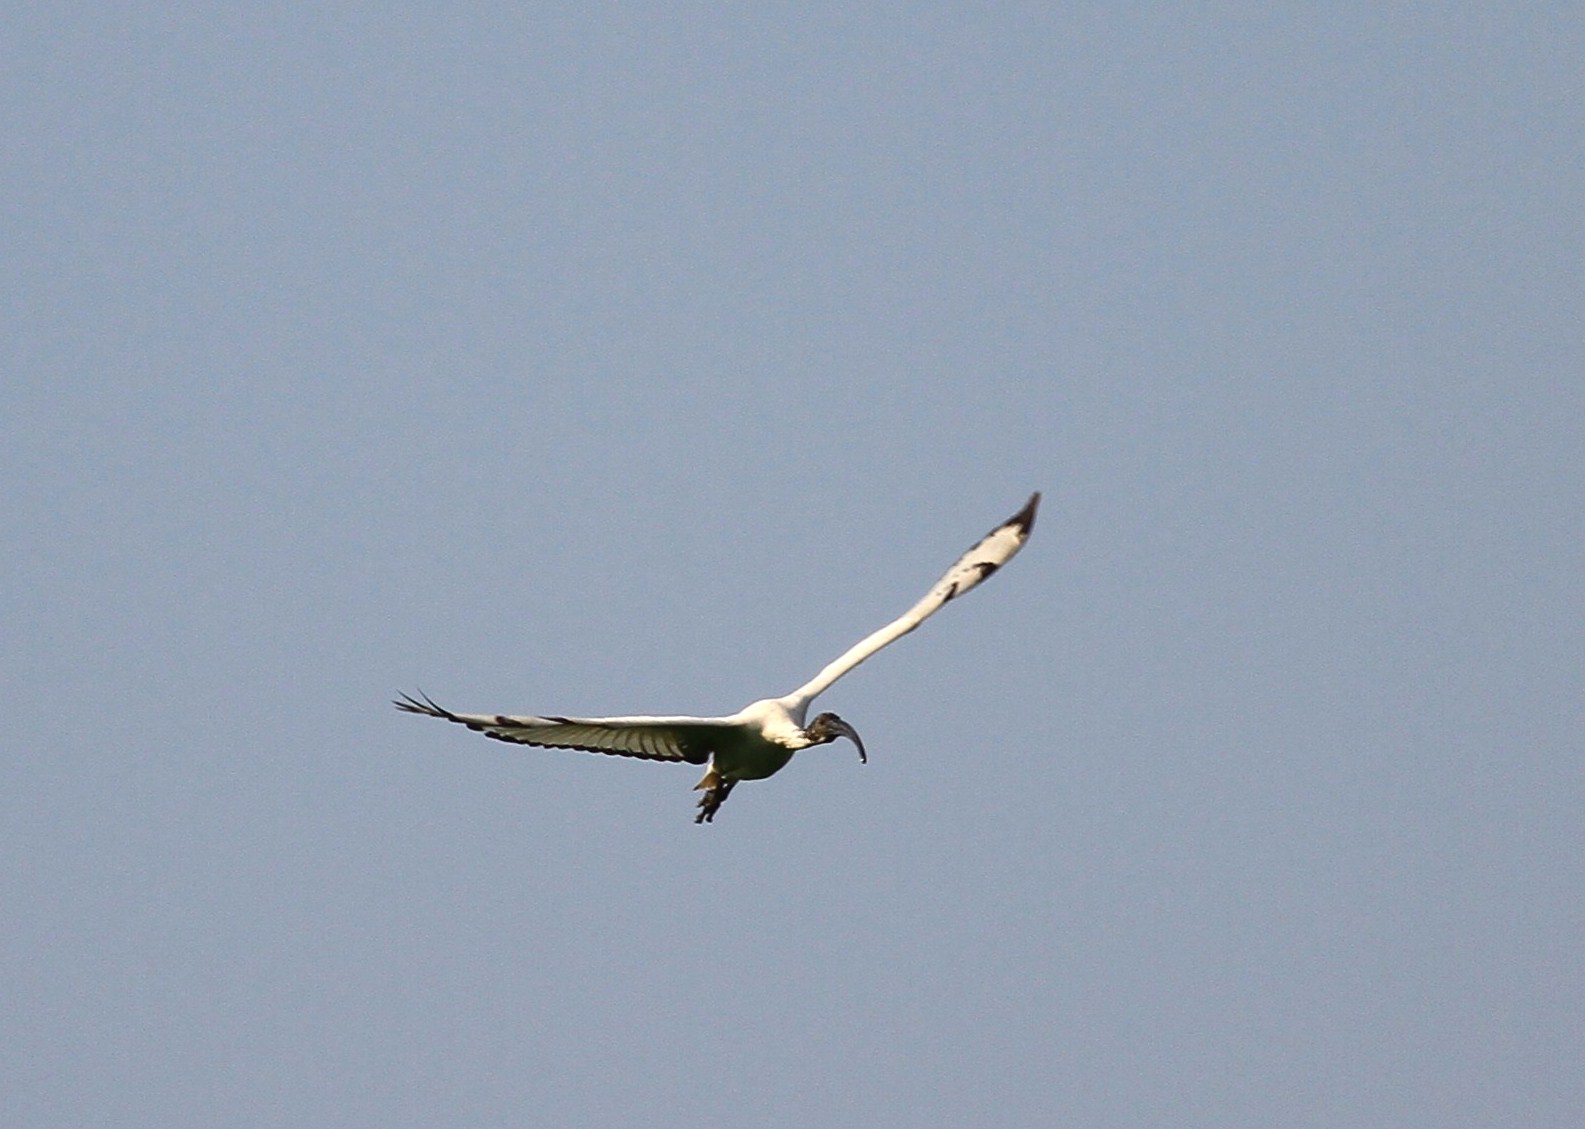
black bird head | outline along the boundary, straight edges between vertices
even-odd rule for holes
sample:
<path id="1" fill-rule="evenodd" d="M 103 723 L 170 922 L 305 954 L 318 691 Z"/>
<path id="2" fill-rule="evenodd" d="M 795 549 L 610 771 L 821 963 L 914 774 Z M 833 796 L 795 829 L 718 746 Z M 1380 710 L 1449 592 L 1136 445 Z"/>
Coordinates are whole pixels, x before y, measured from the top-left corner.
<path id="1" fill-rule="evenodd" d="M 838 737 L 844 737 L 852 741 L 857 747 L 861 763 L 868 763 L 863 743 L 856 730 L 834 713 L 827 712 L 818 715 L 806 729 L 806 733 L 812 744 L 830 743 Z"/>

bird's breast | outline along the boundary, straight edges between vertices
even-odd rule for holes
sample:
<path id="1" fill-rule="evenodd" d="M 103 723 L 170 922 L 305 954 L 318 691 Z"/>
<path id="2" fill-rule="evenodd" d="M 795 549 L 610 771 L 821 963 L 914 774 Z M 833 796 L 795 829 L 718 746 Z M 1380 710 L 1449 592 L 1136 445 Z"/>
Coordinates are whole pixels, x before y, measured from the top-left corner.
<path id="1" fill-rule="evenodd" d="M 735 780 L 754 780 L 766 778 L 780 770 L 790 761 L 796 750 L 777 744 L 767 742 L 751 747 L 741 747 L 717 751 L 714 760 L 715 769 L 723 776 Z"/>

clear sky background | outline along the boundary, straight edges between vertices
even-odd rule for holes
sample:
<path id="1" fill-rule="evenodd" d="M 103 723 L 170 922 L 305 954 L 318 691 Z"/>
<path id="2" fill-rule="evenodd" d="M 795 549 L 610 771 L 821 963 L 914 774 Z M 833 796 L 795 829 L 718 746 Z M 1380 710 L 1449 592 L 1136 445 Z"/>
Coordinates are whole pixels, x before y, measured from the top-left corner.
<path id="1" fill-rule="evenodd" d="M 1585 538 L 1585 19 L 1575 4 L 865 5 L 36 5 L 10 13 L 0 58 L 1 366 L 0 1122 L 11 1129 L 502 1126 L 1575 1126 L 1585 1102 Z M 917 598 L 954 557 L 1038 488 L 1046 498 L 1033 540 L 1006 570 L 822 697 L 865 735 L 870 765 L 838 743 L 736 792 L 713 827 L 692 824 L 694 768 L 507 747 L 388 705 L 415 688 L 463 711 L 723 713 L 792 686 Z"/>

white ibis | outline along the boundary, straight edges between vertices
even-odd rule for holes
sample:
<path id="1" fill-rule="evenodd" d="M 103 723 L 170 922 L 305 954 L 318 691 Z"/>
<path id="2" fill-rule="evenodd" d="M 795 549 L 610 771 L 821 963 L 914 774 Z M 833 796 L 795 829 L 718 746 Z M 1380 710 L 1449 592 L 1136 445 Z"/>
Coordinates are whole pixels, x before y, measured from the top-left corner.
<path id="1" fill-rule="evenodd" d="M 822 713 L 806 726 L 804 720 L 810 702 L 842 676 L 888 644 L 910 632 L 947 603 L 973 589 L 1018 553 L 1030 534 L 1040 498 L 1037 491 L 1022 509 L 964 553 L 926 595 L 903 615 L 863 639 L 827 665 L 808 682 L 785 696 L 755 701 L 733 715 L 719 717 L 649 716 L 591 718 L 452 713 L 421 694 L 416 698 L 405 694 L 393 703 L 401 710 L 456 722 L 498 740 L 532 746 L 566 748 L 661 761 L 678 761 L 708 766 L 695 789 L 703 791 L 695 823 L 710 822 L 738 781 L 768 778 L 787 764 L 796 751 L 844 737 L 856 744 L 861 762 L 868 761 L 858 732 L 834 713 Z"/>

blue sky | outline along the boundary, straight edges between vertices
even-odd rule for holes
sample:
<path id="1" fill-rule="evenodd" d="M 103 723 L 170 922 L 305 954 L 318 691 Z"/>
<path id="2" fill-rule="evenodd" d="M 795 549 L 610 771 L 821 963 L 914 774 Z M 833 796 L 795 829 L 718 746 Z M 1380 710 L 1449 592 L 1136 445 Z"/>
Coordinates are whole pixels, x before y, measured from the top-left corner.
<path id="1" fill-rule="evenodd" d="M 1571 5 L 1003 7 L 606 5 L 233 7 L 196 3 L 153 12 L 42 5 L 18 15 L 0 50 L 3 168 L 0 663 L 10 713 L 0 766 L 0 1118 L 9 1126 L 847 1125 L 1570 1126 L 1582 1105 L 1585 550 L 1581 17 Z M 416 687 L 463 711 L 720 714 L 790 688 L 918 597 L 950 561 L 1037 488 L 1046 498 L 1032 542 L 1006 570 L 821 697 L 864 733 L 870 764 L 839 743 L 736 791 L 714 826 L 691 823 L 695 769 L 505 746 L 389 708 Z"/>

